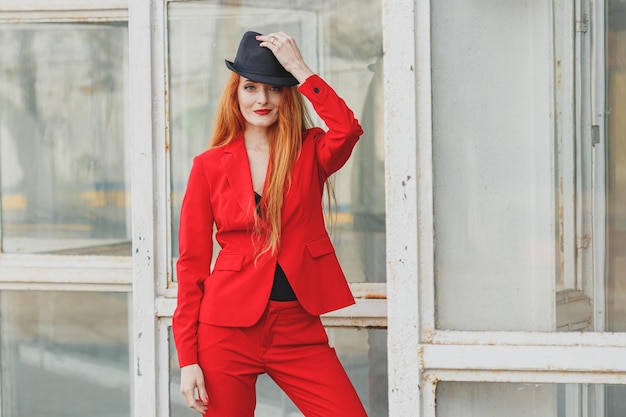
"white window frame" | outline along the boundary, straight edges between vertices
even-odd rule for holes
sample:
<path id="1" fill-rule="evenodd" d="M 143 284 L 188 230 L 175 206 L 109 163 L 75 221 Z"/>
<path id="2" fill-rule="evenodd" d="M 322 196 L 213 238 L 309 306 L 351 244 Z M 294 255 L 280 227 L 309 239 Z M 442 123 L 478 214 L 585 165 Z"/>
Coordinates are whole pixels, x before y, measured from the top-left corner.
<path id="1" fill-rule="evenodd" d="M 442 381 L 579 384 L 626 384 L 626 334 L 595 332 L 580 333 L 498 332 L 472 332 L 439 330 L 435 326 L 435 282 L 433 253 L 434 221 L 433 204 L 431 42 L 430 0 L 387 2 L 384 11 L 386 176 L 388 263 L 388 302 L 389 392 L 390 416 L 436 416 L 436 384 Z M 595 286 L 596 297 L 602 297 L 604 270 L 604 226 L 602 216 L 593 217 L 594 238 L 592 243 L 596 249 L 592 257 L 595 281 L 585 284 L 569 279 L 564 286 L 584 289 L 585 285 Z M 595 75 L 593 97 L 595 108 L 590 122 L 604 131 L 604 79 L 604 57 L 600 43 L 595 45 L 592 66 Z M 604 140 L 601 136 L 592 153 L 594 167 L 593 186 L 599 190 L 604 190 Z M 596 23 L 588 28 L 599 43 L 604 37 L 604 2 L 595 2 L 589 20 Z M 604 202 L 601 194 L 590 203 L 596 213 L 604 213 Z M 572 211 L 566 219 L 571 223 L 563 228 L 573 234 L 571 222 L 576 214 Z M 570 272 L 576 268 L 570 259 L 564 269 Z M 603 320 L 602 314 L 597 312 L 595 320 Z M 579 7 L 575 12 L 578 19 L 582 17 Z M 576 245 L 568 235 L 570 247 Z"/>
<path id="2" fill-rule="evenodd" d="M 25 291 L 78 291 L 131 293 L 133 278 L 133 262 L 131 256 L 121 256 L 68 255 L 0 253 L 0 291 L 10 290 Z M 0 12 L 0 24 L 22 24 L 27 23 L 127 21 L 128 17 L 128 0 L 3 0 Z M 134 346 L 130 340 L 130 350 Z M 133 322 L 129 316 L 129 323 Z"/>
<path id="3" fill-rule="evenodd" d="M 0 253 L 0 290 L 62 290 L 130 292 L 132 287 L 132 270 L 131 257 L 117 256 L 22 254 Z M 127 21 L 127 0 L 104 0 L 100 1 L 88 0 L 57 1 L 41 0 L 4 0 L 0 12 L 0 23 L 63 22 L 72 22 L 123 21 Z"/>
<path id="4" fill-rule="evenodd" d="M 514 382 L 585 384 L 626 384 L 626 334 L 592 333 L 474 332 L 447 331 L 435 329 L 433 236 L 432 111 L 430 20 L 430 0 L 394 0 L 383 5 L 386 179 L 387 295 L 380 285 L 352 284 L 352 289 L 358 299 L 356 307 L 323 317 L 326 325 L 345 327 L 388 327 L 389 416 L 435 416 L 436 386 L 438 381 Z M 167 286 L 169 250 L 169 203 L 166 169 L 167 158 L 165 77 L 165 0 L 3 0 L 0 22 L 79 21 L 129 20 L 131 108 L 132 208 L 132 257 L 69 256 L 0 254 L 0 289 L 114 291 L 133 292 L 132 367 L 134 417 L 169 416 L 169 326 L 175 302 Z M 594 48 L 594 81 L 592 121 L 604 133 L 604 58 L 602 48 Z M 594 217 L 593 261 L 595 296 L 601 296 L 605 246 L 603 218 Z M 604 189 L 604 137 L 593 149 L 594 174 L 593 187 Z M 594 2 L 589 30 L 596 40 L 604 39 L 604 3 Z M 603 198 L 596 198 L 590 203 L 597 214 L 605 211 Z M 602 312 L 595 312 L 595 322 L 603 322 Z"/>
<path id="5" fill-rule="evenodd" d="M 87 21 L 91 22 L 96 21 L 127 20 L 128 16 L 128 6 L 129 0 L 16 0 L 4 0 L 0 12 L 0 21 L 7 22 L 35 22 L 40 21 L 44 22 L 65 21 Z"/>

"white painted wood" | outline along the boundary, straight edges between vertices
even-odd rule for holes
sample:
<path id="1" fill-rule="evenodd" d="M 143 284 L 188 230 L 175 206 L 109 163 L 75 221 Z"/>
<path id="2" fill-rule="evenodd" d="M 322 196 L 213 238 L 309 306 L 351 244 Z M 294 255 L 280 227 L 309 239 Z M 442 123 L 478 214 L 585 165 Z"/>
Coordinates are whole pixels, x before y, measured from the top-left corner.
<path id="1" fill-rule="evenodd" d="M 425 371 L 424 376 L 425 380 L 446 381 L 479 382 L 530 383 L 543 384 L 541 383 L 558 384 L 626 384 L 626 376 L 622 373 L 602 373 L 580 372 L 571 371 L 567 372 L 553 372 L 548 370 L 538 371 L 518 371 L 510 370 L 506 372 L 499 371 L 459 370 L 437 370 L 436 372 L 432 372 Z M 603 400 L 601 386 L 594 385 L 595 391 L 599 391 L 600 395 L 595 392 L 593 398 L 596 403 Z M 597 416 L 604 416 L 604 413 L 594 414 Z"/>
<path id="2" fill-rule="evenodd" d="M 350 288 L 354 297 L 356 298 L 375 299 L 386 299 L 387 295 L 387 283 L 350 283 Z"/>
<path id="3" fill-rule="evenodd" d="M 0 6 L 0 22 L 20 23 L 29 22 L 64 21 L 89 22 L 102 21 L 124 21 L 128 19 L 128 0 L 3 0 Z"/>
<path id="4" fill-rule="evenodd" d="M 387 300 L 383 299 L 367 299 L 357 298 L 355 305 L 326 314 L 322 316 L 323 324 L 329 327 L 387 327 Z M 176 306 L 176 298 L 158 297 L 155 302 L 155 311 L 158 318 L 167 319 L 171 318 Z"/>
<path id="5" fill-rule="evenodd" d="M 591 83 L 592 125 L 597 125 L 599 130 L 599 142 L 593 146 L 593 159 L 592 163 L 593 181 L 593 263 L 595 291 L 596 299 L 606 302 L 605 290 L 606 258 L 607 249 L 606 216 L 607 211 L 606 196 L 607 181 L 606 174 L 606 112 L 606 86 L 605 67 L 606 63 L 605 50 L 605 1 L 593 1 L 591 8 L 591 26 L 593 43 L 591 54 L 591 64 L 592 78 Z M 606 316 L 604 303 L 596 308 L 596 330 L 601 331 L 605 329 Z"/>
<path id="6" fill-rule="evenodd" d="M 587 22 L 587 30 L 576 32 L 575 53 L 575 114 L 577 154 L 577 175 L 580 179 L 577 183 L 576 193 L 577 197 L 577 281 L 584 292 L 593 300 L 594 316 L 593 330 L 599 331 L 603 329 L 604 323 L 598 323 L 596 312 L 604 311 L 606 302 L 603 288 L 596 288 L 594 268 L 594 224 L 594 193 L 587 190 L 594 190 L 594 185 L 592 132 L 591 57 L 592 33 L 588 25 L 590 17 L 589 0 L 577 0 L 575 10 L 577 22 L 584 27 L 583 22 Z"/>
<path id="7" fill-rule="evenodd" d="M 420 409 L 423 416 L 436 416 L 437 397 L 436 396 L 437 384 L 439 381 L 439 376 L 435 374 L 429 373 L 422 373 L 421 394 L 421 398 L 422 400 Z"/>
<path id="8" fill-rule="evenodd" d="M 131 259 L 127 257 L 95 256 L 25 255 L 3 254 L 0 258 L 0 286 L 11 283 L 24 284 L 63 284 L 104 285 L 131 285 L 132 267 Z"/>
<path id="9" fill-rule="evenodd" d="M 153 181 L 155 189 L 154 195 L 157 221 L 155 227 L 157 293 L 160 297 L 167 287 L 169 279 L 171 254 L 170 245 L 171 231 L 169 183 L 167 170 L 169 155 L 169 150 L 166 123 L 166 110 L 169 100 L 166 91 L 166 26 L 166 3 L 161 1 L 154 1 L 154 12 L 152 24 L 154 28 L 152 43 L 153 100 L 152 104 L 153 114 L 153 134 L 154 174 Z"/>
<path id="10" fill-rule="evenodd" d="M 2 0 L 0 7 L 0 12 L 11 11 L 44 11 L 67 10 L 103 10 L 124 9 L 128 8 L 129 0 Z"/>
<path id="11" fill-rule="evenodd" d="M 478 332 L 448 331 L 438 330 L 431 335 L 425 342 L 440 345 L 446 344 L 453 345 L 501 345 L 524 346 L 555 346 L 610 347 L 617 347 L 626 346 L 626 333 L 573 332 Z"/>
<path id="12" fill-rule="evenodd" d="M 597 374 L 626 372 L 626 363 L 623 359 L 626 355 L 626 347 L 588 346 L 522 346 L 500 345 L 422 345 L 421 350 L 429 371 L 438 370 L 481 370 L 500 371 L 506 373 L 514 371 L 543 372 L 547 377 L 555 372 L 588 372 Z M 549 378 L 544 382 L 552 382 Z"/>
<path id="13" fill-rule="evenodd" d="M 104 284 L 82 283 L 32 283 L 10 282 L 0 283 L 0 291 L 5 290 L 32 291 L 69 291 L 92 292 L 125 292 L 127 293 L 132 291 L 132 284 Z"/>
<path id="14" fill-rule="evenodd" d="M 434 257 L 435 245 L 433 194 L 433 142 L 432 78 L 431 11 L 430 1 L 418 1 L 417 5 L 416 18 L 416 75 L 416 88 L 417 113 L 416 117 L 417 163 L 418 196 L 417 200 L 418 242 L 418 261 L 419 324 L 420 340 L 435 329 L 436 316 L 435 305 L 435 262 Z"/>
<path id="15" fill-rule="evenodd" d="M 156 280 L 159 269 L 157 265 L 159 252 L 157 247 L 159 210 L 157 206 L 155 178 L 158 165 L 155 161 L 154 116 L 156 98 L 153 91 L 153 84 L 163 81 L 154 79 L 153 64 L 154 9 L 159 2 L 148 0 L 134 0 L 129 3 L 130 81 L 131 113 L 132 203 L 133 213 L 132 220 L 133 288 L 133 336 L 130 342 L 133 348 L 133 366 L 130 372 L 133 378 L 134 394 L 132 416 L 137 417 L 157 417 L 157 326 L 155 314 Z"/>
<path id="16" fill-rule="evenodd" d="M 60 10 L 42 11 L 38 10 L 26 12 L 20 11 L 0 11 L 0 23 L 20 23 L 43 22 L 119 22 L 128 20 L 128 13 L 126 9 L 121 9 L 101 10 Z"/>
<path id="17" fill-rule="evenodd" d="M 428 59 L 429 1 L 394 1 L 388 0 L 383 2 L 383 28 L 385 124 L 385 167 L 388 310 L 388 373 L 389 417 L 419 416 L 420 392 L 420 374 L 417 355 L 417 347 L 419 342 L 418 299 L 418 237 L 417 196 L 419 176 L 417 166 L 417 142 L 421 144 L 423 139 L 417 136 L 416 119 L 424 115 L 416 109 L 416 65 L 421 65 L 418 75 L 428 74 L 428 64 L 421 61 L 416 62 L 416 52 L 427 53 L 421 58 Z M 416 16 L 418 20 L 417 35 L 414 29 Z M 416 38 L 421 48 L 416 51 Z M 418 121 L 428 125 L 428 119 Z M 417 95 L 425 94 L 423 89 Z"/>
<path id="18" fill-rule="evenodd" d="M 554 0 L 552 9 L 553 13 L 554 60 L 555 94 L 554 112 L 556 143 L 557 148 L 556 169 L 558 185 L 556 197 L 558 206 L 559 257 L 556 278 L 557 290 L 566 289 L 578 289 L 576 265 L 576 233 L 577 229 L 576 218 L 576 183 L 580 179 L 576 177 L 576 168 L 577 164 L 576 153 L 577 148 L 575 130 L 575 56 L 574 52 L 575 30 L 575 4 L 570 0 Z"/>
<path id="19" fill-rule="evenodd" d="M 173 239 L 178 239 L 178 236 L 172 236 L 172 190 L 168 184 L 172 176 L 171 166 L 170 133 L 170 98 L 171 94 L 170 90 L 169 47 L 169 27 L 168 23 L 169 13 L 166 0 L 159 14 L 161 16 L 162 30 L 155 37 L 155 43 L 161 44 L 162 57 L 161 53 L 157 54 L 161 59 L 160 63 L 153 60 L 156 68 L 163 81 L 162 85 L 155 85 L 155 93 L 164 99 L 157 104 L 163 108 L 158 123 L 161 128 L 154 132 L 157 139 L 157 143 L 162 144 L 162 151 L 158 160 L 162 159 L 164 178 L 162 191 L 166 209 L 165 214 L 164 235 L 165 251 L 165 274 L 162 279 L 157 279 L 157 293 L 161 296 L 176 295 L 177 291 L 171 292 L 178 285 L 173 281 L 178 254 L 172 254 Z"/>

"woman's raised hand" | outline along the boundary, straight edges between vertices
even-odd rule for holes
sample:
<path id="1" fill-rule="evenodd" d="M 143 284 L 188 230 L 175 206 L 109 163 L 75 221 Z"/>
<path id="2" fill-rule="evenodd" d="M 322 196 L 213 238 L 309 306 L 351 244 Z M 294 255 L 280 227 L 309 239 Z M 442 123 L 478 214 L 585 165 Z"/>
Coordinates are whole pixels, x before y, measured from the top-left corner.
<path id="1" fill-rule="evenodd" d="M 284 32 L 276 32 L 265 35 L 256 36 L 261 43 L 260 46 L 270 49 L 274 54 L 281 65 L 289 72 L 301 83 L 305 81 L 313 72 L 304 61 L 297 44 L 295 40 Z"/>

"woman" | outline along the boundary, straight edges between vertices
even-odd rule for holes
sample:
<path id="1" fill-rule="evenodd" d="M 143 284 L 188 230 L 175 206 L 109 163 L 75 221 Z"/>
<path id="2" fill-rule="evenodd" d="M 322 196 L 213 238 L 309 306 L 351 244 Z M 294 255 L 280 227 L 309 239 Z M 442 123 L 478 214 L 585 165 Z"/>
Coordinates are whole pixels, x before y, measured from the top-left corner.
<path id="1" fill-rule="evenodd" d="M 322 204 L 324 186 L 329 176 L 345 164 L 363 131 L 351 111 L 329 86 L 306 65 L 294 40 L 282 31 L 264 36 L 253 31 L 243 34 L 234 62 L 225 61 L 232 73 L 222 95 L 210 149 L 194 159 L 181 211 L 179 234 L 178 303 L 173 319 L 173 329 L 181 370 L 181 391 L 190 407 L 206 416 L 253 417 L 256 402 L 255 385 L 258 374 L 266 373 L 283 389 L 305 416 L 366 416 L 363 406 L 328 340 L 319 315 L 354 303 L 325 227 Z M 301 95 L 307 98 L 328 127 L 326 131 L 312 127 Z M 211 271 L 214 226 L 221 249 Z"/>

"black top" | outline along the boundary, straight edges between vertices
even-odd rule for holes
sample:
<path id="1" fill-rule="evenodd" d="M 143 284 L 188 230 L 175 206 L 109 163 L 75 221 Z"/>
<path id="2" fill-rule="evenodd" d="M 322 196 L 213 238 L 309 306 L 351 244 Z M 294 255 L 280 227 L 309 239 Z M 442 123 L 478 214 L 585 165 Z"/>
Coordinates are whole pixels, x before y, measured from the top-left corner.
<path id="1" fill-rule="evenodd" d="M 274 281 L 269 299 L 275 301 L 291 301 L 298 300 L 284 272 L 277 261 L 274 277 Z M 260 207 L 261 195 L 254 193 L 257 211 L 260 217 Z"/>

